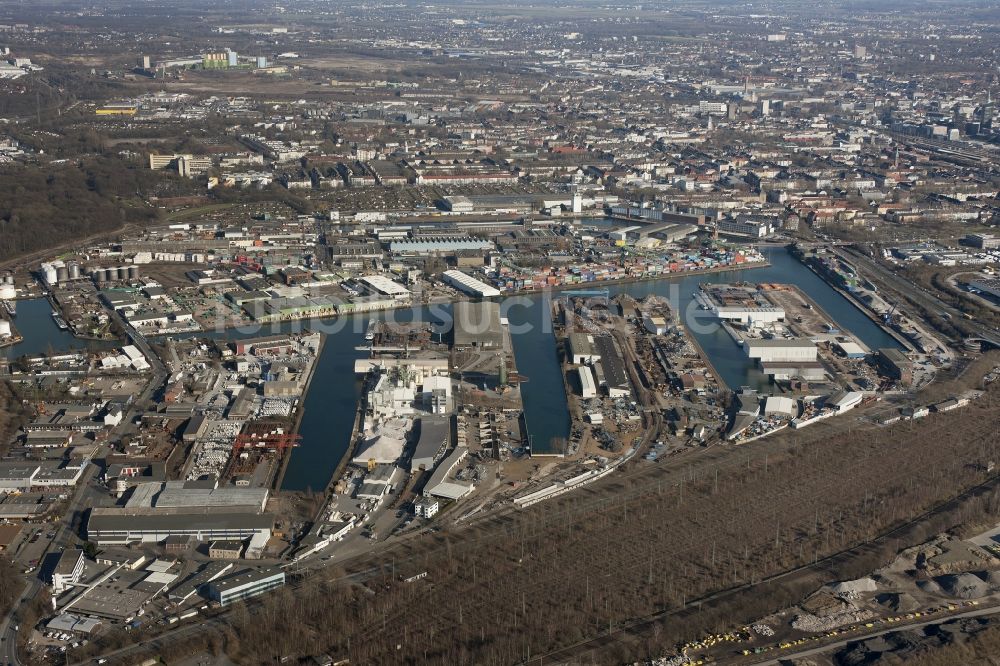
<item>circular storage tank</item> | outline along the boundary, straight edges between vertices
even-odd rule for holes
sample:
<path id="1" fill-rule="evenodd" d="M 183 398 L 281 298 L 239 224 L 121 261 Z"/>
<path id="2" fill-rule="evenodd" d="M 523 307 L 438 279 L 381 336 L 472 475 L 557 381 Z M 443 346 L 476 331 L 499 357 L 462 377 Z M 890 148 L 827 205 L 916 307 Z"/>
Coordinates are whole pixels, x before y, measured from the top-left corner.
<path id="1" fill-rule="evenodd" d="M 94 281 L 99 284 L 107 281 L 107 271 L 101 268 L 97 268 L 93 269 L 91 275 Z"/>
<path id="2" fill-rule="evenodd" d="M 128 280 L 128 267 L 124 266 L 117 269 L 117 278 L 122 281 Z"/>
<path id="3" fill-rule="evenodd" d="M 128 278 L 131 280 L 135 280 L 139 279 L 140 275 L 138 266 L 133 265 L 128 268 Z"/>
<path id="4" fill-rule="evenodd" d="M 66 266 L 61 266 L 56 269 L 57 282 L 66 282 L 69 278 L 69 270 Z"/>
<path id="5" fill-rule="evenodd" d="M 3 278 L 3 284 L 10 285 L 14 285 L 14 276 L 12 275 L 5 275 Z"/>
<path id="6" fill-rule="evenodd" d="M 80 276 L 80 268 L 79 264 L 75 263 L 71 263 L 68 268 L 69 272 L 69 279 L 78 279 Z"/>
<path id="7" fill-rule="evenodd" d="M 49 264 L 42 264 L 42 272 L 43 278 L 46 283 L 50 285 L 57 283 L 57 272 L 56 268 Z"/>

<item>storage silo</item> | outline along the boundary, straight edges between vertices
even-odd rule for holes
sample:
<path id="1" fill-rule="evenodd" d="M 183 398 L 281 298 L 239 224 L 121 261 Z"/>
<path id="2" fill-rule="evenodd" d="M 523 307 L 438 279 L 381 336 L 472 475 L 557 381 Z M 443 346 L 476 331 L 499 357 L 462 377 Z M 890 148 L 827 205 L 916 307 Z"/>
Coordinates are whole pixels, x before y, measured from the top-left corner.
<path id="1" fill-rule="evenodd" d="M 55 267 L 50 264 L 42 264 L 41 268 L 43 279 L 49 286 L 57 283 L 57 271 Z"/>
<path id="2" fill-rule="evenodd" d="M 140 276 L 139 267 L 134 265 L 128 267 L 128 280 L 138 280 Z"/>
<path id="3" fill-rule="evenodd" d="M 80 265 L 75 262 L 68 264 L 69 274 L 69 278 L 74 280 L 80 278 Z"/>
<path id="4" fill-rule="evenodd" d="M 65 266 L 59 266 L 56 270 L 56 279 L 58 283 L 65 283 L 69 278 L 69 269 Z"/>
<path id="5" fill-rule="evenodd" d="M 3 284 L 10 285 L 14 285 L 14 276 L 9 274 L 3 277 Z"/>

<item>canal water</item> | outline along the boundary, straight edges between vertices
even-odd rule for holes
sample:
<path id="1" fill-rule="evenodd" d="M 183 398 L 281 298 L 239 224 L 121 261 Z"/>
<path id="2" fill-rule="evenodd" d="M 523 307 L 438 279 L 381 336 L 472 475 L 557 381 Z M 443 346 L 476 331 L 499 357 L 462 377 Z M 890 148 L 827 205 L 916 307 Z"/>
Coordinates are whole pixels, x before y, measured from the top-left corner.
<path id="1" fill-rule="evenodd" d="M 355 349 L 363 344 L 368 317 L 360 316 L 284 324 L 280 326 L 226 332 L 215 337 L 235 338 L 314 329 L 327 335 L 305 403 L 301 425 L 302 445 L 292 452 L 282 486 L 285 490 L 322 490 L 349 449 L 355 411 L 363 387 L 354 373 L 354 361 L 366 354 Z M 611 296 L 624 292 L 639 299 L 651 293 L 666 297 L 679 312 L 683 323 L 694 336 L 725 383 L 730 387 L 751 386 L 768 391 L 768 380 L 748 362 L 740 347 L 692 301 L 699 284 L 742 281 L 792 283 L 799 287 L 844 329 L 856 334 L 869 348 L 899 347 L 898 343 L 856 307 L 782 248 L 765 249 L 770 267 L 608 286 Z M 518 371 L 529 379 L 521 386 L 527 427 L 536 453 L 554 452 L 553 445 L 569 437 L 568 408 L 549 316 L 549 296 L 536 295 L 506 299 L 501 307 L 510 324 Z M 6 351 L 9 357 L 88 347 L 54 325 L 47 301 L 19 301 L 16 324 L 26 341 Z M 408 321 L 417 316 L 428 322 L 450 319 L 450 306 L 434 306 L 380 314 L 396 321 Z"/>
<path id="2" fill-rule="evenodd" d="M 108 348 L 111 343 L 100 341 L 89 341 L 76 338 L 71 332 L 59 328 L 53 319 L 51 304 L 44 298 L 16 301 L 16 316 L 12 322 L 15 328 L 23 336 L 23 341 L 15 345 L 0 349 L 0 354 L 9 359 L 14 359 L 24 355 L 31 356 L 77 350 Z"/>

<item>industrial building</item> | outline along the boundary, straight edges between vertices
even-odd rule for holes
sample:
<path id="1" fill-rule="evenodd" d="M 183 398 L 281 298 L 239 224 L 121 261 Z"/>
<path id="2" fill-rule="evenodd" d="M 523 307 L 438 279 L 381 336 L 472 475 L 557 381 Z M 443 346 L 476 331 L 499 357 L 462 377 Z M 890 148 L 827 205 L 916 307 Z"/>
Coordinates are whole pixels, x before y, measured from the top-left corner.
<path id="1" fill-rule="evenodd" d="M 389 243 L 389 250 L 394 254 L 405 254 L 416 255 L 446 253 L 450 253 L 460 250 L 483 250 L 494 249 L 493 241 L 468 237 L 419 237 L 394 240 Z"/>
<path id="2" fill-rule="evenodd" d="M 263 513 L 269 493 L 267 488 L 232 487 L 217 488 L 200 482 L 167 481 L 138 484 L 124 507 L 129 510 L 135 510 L 143 508 L 187 510 L 192 509 L 201 509 Z"/>
<path id="3" fill-rule="evenodd" d="M 720 284 L 716 285 L 704 285 L 694 296 L 699 305 L 721 319 L 738 322 L 750 326 L 776 322 L 785 319 L 785 309 L 773 304 L 758 289 L 737 285 Z"/>
<path id="4" fill-rule="evenodd" d="M 913 377 L 913 363 L 901 350 L 893 348 L 885 348 L 879 350 L 876 358 L 876 362 L 880 372 L 904 385 L 908 385 L 912 383 Z"/>
<path id="5" fill-rule="evenodd" d="M 778 362 L 815 362 L 817 358 L 817 347 L 812 341 L 804 338 L 777 338 L 775 339 L 746 339 L 743 344 L 744 350 L 748 358 L 755 359 L 764 364 Z"/>
<path id="6" fill-rule="evenodd" d="M 423 494 L 428 497 L 456 500 L 472 492 L 474 486 L 470 483 L 462 483 L 455 481 L 449 481 L 448 478 L 454 468 L 464 460 L 468 453 L 468 448 L 464 446 L 456 446 L 438 466 L 434 471 L 424 488 Z"/>
<path id="7" fill-rule="evenodd" d="M 859 405 L 864 397 L 863 393 L 856 391 L 840 391 L 828 397 L 826 405 L 832 408 L 838 413 L 848 411 Z"/>
<path id="8" fill-rule="evenodd" d="M 600 361 L 594 367 L 598 387 L 603 388 L 611 398 L 627 396 L 631 390 L 623 359 L 619 353 L 611 336 L 607 335 L 594 337 L 595 345 L 600 355 Z"/>
<path id="9" fill-rule="evenodd" d="M 410 300 L 410 291 L 405 287 L 383 275 L 362 276 L 359 280 L 369 292 L 390 297 L 398 301 Z"/>
<path id="10" fill-rule="evenodd" d="M 501 294 L 499 290 L 461 271 L 455 270 L 448 270 L 443 273 L 443 277 L 444 281 L 459 290 L 471 295 L 483 298 L 498 296 Z"/>
<path id="11" fill-rule="evenodd" d="M 411 460 L 411 470 L 430 470 L 441 457 L 450 443 L 451 423 L 450 417 L 422 417 L 416 420 L 414 428 L 417 433 L 417 440 Z"/>
<path id="12" fill-rule="evenodd" d="M 143 543 L 158 543 L 173 535 L 188 536 L 197 541 L 253 539 L 257 541 L 269 539 L 274 520 L 272 515 L 243 512 L 213 512 L 206 510 L 186 510 L 129 509 L 114 507 L 112 508 L 91 508 L 86 527 L 87 539 L 99 545 Z"/>
<path id="13" fill-rule="evenodd" d="M 568 345 L 568 356 L 572 364 L 590 364 L 600 360 L 600 353 L 597 349 L 594 343 L 594 336 L 586 333 L 577 332 L 573 332 L 569 334 L 567 341 Z"/>
<path id="14" fill-rule="evenodd" d="M 285 584 L 285 575 L 283 570 L 272 567 L 258 569 L 248 569 L 229 576 L 208 582 L 206 586 L 206 596 L 223 606 L 262 594 Z"/>
<path id="15" fill-rule="evenodd" d="M 500 316 L 500 304 L 489 301 L 479 302 L 459 301 L 453 305 L 453 341 L 456 349 L 501 349 L 503 345 L 503 333 Z"/>
<path id="16" fill-rule="evenodd" d="M 213 559 L 232 560 L 240 558 L 243 552 L 243 543 L 240 541 L 214 541 L 209 546 L 209 556 Z"/>
<path id="17" fill-rule="evenodd" d="M 597 397 L 597 392 L 596 385 L 592 371 L 588 366 L 580 366 L 577 370 L 579 376 L 581 395 L 582 399 L 588 399 Z"/>
<path id="18" fill-rule="evenodd" d="M 62 593 L 71 585 L 79 581 L 84 569 L 84 554 L 82 549 L 68 549 L 61 553 L 52 573 L 51 582 L 53 593 L 57 595 Z"/>

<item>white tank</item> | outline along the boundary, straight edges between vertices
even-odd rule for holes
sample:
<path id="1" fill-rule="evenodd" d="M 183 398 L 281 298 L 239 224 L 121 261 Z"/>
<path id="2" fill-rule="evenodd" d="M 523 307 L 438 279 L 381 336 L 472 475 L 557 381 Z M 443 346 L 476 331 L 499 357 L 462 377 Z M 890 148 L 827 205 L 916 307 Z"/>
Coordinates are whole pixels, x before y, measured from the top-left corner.
<path id="1" fill-rule="evenodd" d="M 52 264 L 43 264 L 41 268 L 44 281 L 48 284 L 52 285 L 57 283 L 57 270 Z"/>
<path id="2" fill-rule="evenodd" d="M 12 333 L 11 324 L 8 320 L 0 319 L 0 338 L 5 338 L 10 337 Z"/>

